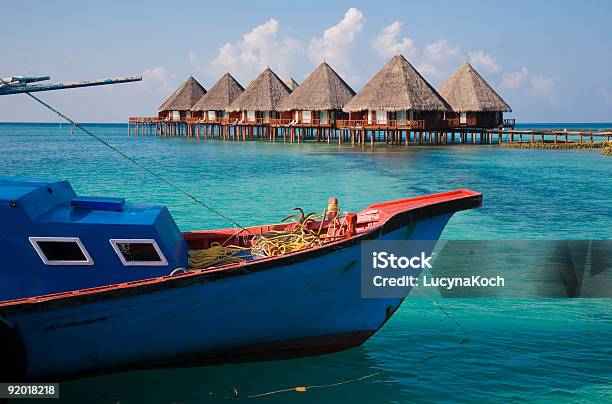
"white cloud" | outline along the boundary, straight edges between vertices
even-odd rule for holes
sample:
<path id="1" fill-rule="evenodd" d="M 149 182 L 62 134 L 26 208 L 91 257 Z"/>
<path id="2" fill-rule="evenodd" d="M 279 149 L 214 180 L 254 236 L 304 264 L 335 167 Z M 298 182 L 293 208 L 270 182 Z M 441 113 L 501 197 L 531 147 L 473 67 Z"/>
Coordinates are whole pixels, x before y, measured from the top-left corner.
<path id="1" fill-rule="evenodd" d="M 516 88 L 520 86 L 527 80 L 529 74 L 526 67 L 522 67 L 520 71 L 516 72 L 508 73 L 503 73 L 502 77 L 501 86 L 503 88 L 509 89 Z"/>
<path id="2" fill-rule="evenodd" d="M 428 60 L 435 62 L 444 62 L 452 59 L 459 55 L 460 49 L 458 46 L 452 46 L 449 44 L 447 39 L 443 38 L 429 44 L 425 46 L 424 57 Z"/>
<path id="3" fill-rule="evenodd" d="M 372 45 L 373 50 L 377 52 L 382 58 L 386 59 L 392 57 L 396 52 L 400 52 L 406 55 L 413 55 L 416 51 L 413 40 L 409 37 L 405 37 L 401 39 L 398 38 L 402 25 L 401 21 L 396 21 L 383 29 L 375 39 Z"/>
<path id="4" fill-rule="evenodd" d="M 362 29 L 365 21 L 363 14 L 357 8 L 350 8 L 345 14 L 343 19 L 337 24 L 325 30 L 322 37 L 312 39 L 308 48 L 308 57 L 316 64 L 320 63 L 324 60 L 334 67 L 342 75 L 347 75 L 348 80 L 353 73 L 352 49 L 355 39 Z"/>
<path id="5" fill-rule="evenodd" d="M 550 96 L 552 92 L 556 89 L 557 85 L 561 80 L 557 77 L 548 77 L 541 75 L 535 75 L 530 78 L 531 88 L 533 93 L 537 95 L 544 96 Z"/>
<path id="6" fill-rule="evenodd" d="M 211 63 L 211 73 L 216 74 L 230 71 L 238 76 L 241 80 L 246 81 L 254 79 L 264 69 L 269 66 L 282 76 L 289 75 L 291 68 L 296 62 L 302 51 L 302 43 L 289 36 L 282 36 L 279 32 L 280 23 L 272 18 L 262 24 L 257 26 L 247 33 L 243 35 L 242 39 L 231 43 L 227 43 L 220 47 L 217 56 Z"/>
<path id="7" fill-rule="evenodd" d="M 454 68 L 459 64 L 461 52 L 460 46 L 452 46 L 446 38 L 442 38 L 430 43 L 425 46 L 422 52 L 416 52 L 411 61 L 416 67 L 419 72 L 431 80 L 440 80 L 447 77 Z"/>
<path id="8" fill-rule="evenodd" d="M 175 76 L 168 73 L 164 67 L 158 65 L 158 67 L 147 69 L 142 73 L 144 88 L 161 92 L 164 92 L 172 88 Z"/>
<path id="9" fill-rule="evenodd" d="M 431 64 L 425 62 L 421 62 L 417 67 L 417 70 L 423 75 L 431 76 L 435 76 L 439 74 L 439 71 L 437 67 Z"/>
<path id="10" fill-rule="evenodd" d="M 502 69 L 502 65 L 498 64 L 495 58 L 481 50 L 474 52 L 470 52 L 468 56 L 471 64 L 473 64 L 476 68 L 480 68 L 488 72 L 495 73 L 499 73 Z"/>
<path id="11" fill-rule="evenodd" d="M 191 64 L 192 62 L 192 64 L 196 62 L 196 53 L 192 51 L 193 52 L 189 52 L 188 57 Z"/>

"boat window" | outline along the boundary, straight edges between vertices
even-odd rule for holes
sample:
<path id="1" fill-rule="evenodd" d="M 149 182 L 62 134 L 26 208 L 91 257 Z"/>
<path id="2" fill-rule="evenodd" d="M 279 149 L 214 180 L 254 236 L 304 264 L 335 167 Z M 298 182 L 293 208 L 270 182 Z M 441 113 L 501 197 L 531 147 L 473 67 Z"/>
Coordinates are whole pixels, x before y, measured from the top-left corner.
<path id="1" fill-rule="evenodd" d="M 123 264 L 126 266 L 159 266 L 168 265 L 168 263 L 157 243 L 154 239 L 111 239 L 110 242 L 113 248 Z"/>
<path id="2" fill-rule="evenodd" d="M 30 242 L 45 265 L 93 265 L 94 262 L 82 243 L 79 238 L 69 237 L 29 237 Z"/>

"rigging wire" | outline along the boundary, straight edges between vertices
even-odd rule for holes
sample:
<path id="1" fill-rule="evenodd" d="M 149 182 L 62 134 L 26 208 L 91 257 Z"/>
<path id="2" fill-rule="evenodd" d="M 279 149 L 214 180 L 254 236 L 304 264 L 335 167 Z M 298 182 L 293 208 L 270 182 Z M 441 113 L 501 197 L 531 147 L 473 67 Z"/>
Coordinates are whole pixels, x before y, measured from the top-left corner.
<path id="1" fill-rule="evenodd" d="M 179 192 L 196 203 L 235 226 L 245 231 L 250 234 L 253 234 L 247 229 L 235 220 L 229 217 L 178 186 L 144 165 L 93 133 L 82 126 L 37 97 L 28 92 L 24 93 L 45 107 L 52 111 L 72 125 L 72 130 L 74 133 L 74 128 L 78 128 L 83 132 L 109 148 L 134 164 L 168 186 Z M 5 81 L 0 78 L 3 83 L 7 83 Z"/>

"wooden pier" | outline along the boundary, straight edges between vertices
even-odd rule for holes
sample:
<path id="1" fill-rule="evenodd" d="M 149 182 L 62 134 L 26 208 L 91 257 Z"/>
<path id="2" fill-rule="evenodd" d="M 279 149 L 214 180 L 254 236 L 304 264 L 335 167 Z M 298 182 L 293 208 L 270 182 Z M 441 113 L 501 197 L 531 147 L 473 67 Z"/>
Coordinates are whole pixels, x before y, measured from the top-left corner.
<path id="1" fill-rule="evenodd" d="M 568 144 L 607 143 L 612 141 L 612 129 L 597 130 L 553 129 L 515 129 L 513 123 L 506 119 L 509 128 L 484 129 L 463 126 L 432 129 L 424 129 L 420 121 L 389 121 L 385 123 L 369 123 L 361 121 L 336 121 L 335 125 L 318 122 L 296 124 L 289 119 L 278 119 L 243 121 L 237 119 L 221 118 L 210 120 L 195 118 L 186 118 L 178 120 L 154 117 L 130 117 L 128 124 L 128 134 L 145 135 L 232 140 L 261 140 L 299 143 L 308 141 L 315 142 L 361 145 L 387 144 L 392 145 L 436 145 L 469 144 L 534 143 Z"/>

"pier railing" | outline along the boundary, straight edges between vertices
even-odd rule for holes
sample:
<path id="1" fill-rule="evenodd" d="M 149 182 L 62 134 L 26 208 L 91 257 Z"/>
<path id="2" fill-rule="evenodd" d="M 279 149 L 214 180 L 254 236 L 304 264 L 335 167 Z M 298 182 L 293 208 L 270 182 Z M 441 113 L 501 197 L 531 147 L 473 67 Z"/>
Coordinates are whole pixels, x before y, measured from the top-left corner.
<path id="1" fill-rule="evenodd" d="M 425 121 L 423 120 L 397 120 L 391 122 L 395 122 L 395 127 L 399 129 L 424 129 L 425 127 Z"/>
<path id="2" fill-rule="evenodd" d="M 467 119 L 462 120 L 459 118 L 442 119 L 441 123 L 442 127 L 447 128 L 471 127 L 476 127 L 478 123 L 476 117 L 467 117 Z"/>
<path id="3" fill-rule="evenodd" d="M 425 129 L 425 120 L 384 120 L 378 121 L 374 120 L 370 121 L 364 120 L 336 120 L 336 126 L 340 128 L 355 128 L 378 129 Z"/>
<path id="4" fill-rule="evenodd" d="M 261 125 L 268 124 L 270 123 L 270 119 L 259 118 L 255 118 L 253 119 L 246 119 L 238 122 L 238 125 Z"/>
<path id="5" fill-rule="evenodd" d="M 204 117 L 203 118 L 199 118 L 201 119 L 196 123 L 209 124 L 224 124 L 227 119 L 228 118 L 218 117 L 212 118 Z"/>
<path id="6" fill-rule="evenodd" d="M 331 119 L 312 119 L 308 120 L 282 119 L 271 119 L 269 123 L 273 126 L 278 126 L 301 127 L 332 127 Z"/>
<path id="7" fill-rule="evenodd" d="M 362 128 L 363 126 L 363 120 L 337 120 L 335 125 L 339 128 Z"/>
<path id="8" fill-rule="evenodd" d="M 162 122 L 165 120 L 163 118 L 155 117 L 130 117 L 129 120 L 130 123 L 157 123 Z"/>
<path id="9" fill-rule="evenodd" d="M 290 126 L 294 121 L 295 120 L 289 119 L 272 119 L 271 118 L 270 123 L 272 126 Z"/>

